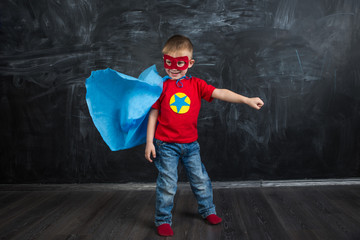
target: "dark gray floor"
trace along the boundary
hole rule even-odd
[[[194,239],[198,240],[205,239],[272,239],[276,240],[287,239],[294,239],[307,240],[316,239],[337,240],[360,239],[360,185],[329,186],[285,187],[222,188],[214,189],[214,198],[218,213],[224,220],[221,225],[213,226],[209,225],[199,217],[195,200],[188,187],[180,187],[176,196],[173,219],[174,238],[157,237],[153,221],[155,194],[154,188],[132,190],[127,188],[106,187],[94,184],[86,187],[67,185],[32,187],[31,185],[24,187],[13,186],[9,185],[0,187],[0,239],[43,239],[47,240],[58,239],[97,239]]]

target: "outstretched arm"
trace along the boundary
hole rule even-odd
[[[248,105],[249,106],[258,110],[264,105],[263,101],[259,98],[258,97],[250,98],[246,97],[231,91],[227,89],[215,89],[212,94],[212,97],[223,101],[234,103],[243,103]]]
[[[156,158],[156,154],[155,147],[153,143],[153,139],[154,139],[156,125],[158,116],[159,110],[151,108],[149,115],[147,130],[147,135],[145,153],[145,157],[149,162],[153,162],[153,159],[152,161],[151,156],[154,158]]]

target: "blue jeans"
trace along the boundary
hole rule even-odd
[[[191,186],[191,188],[198,202],[198,212],[204,219],[211,214],[216,214],[213,202],[213,193],[210,179],[200,158],[200,147],[197,141],[188,144],[168,143],[155,139],[156,157],[154,161],[159,173],[158,173],[156,193],[156,201],[155,224],[157,226],[165,223],[172,224],[172,216],[171,212],[174,204],[174,198],[177,188],[178,174],[177,169],[179,158],[186,170],[187,176]]]

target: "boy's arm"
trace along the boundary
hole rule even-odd
[[[258,110],[264,105],[263,101],[259,98],[258,97],[250,98],[246,97],[231,91],[227,89],[215,89],[212,94],[212,97],[223,101],[234,103],[244,103]]]
[[[145,157],[149,162],[153,162],[153,159],[152,161],[151,156],[154,158],[156,158],[156,154],[155,147],[153,143],[153,139],[154,139],[156,125],[158,116],[159,110],[152,108],[150,111],[149,116],[147,130],[146,146],[145,153]]]

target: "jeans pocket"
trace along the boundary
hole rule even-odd
[[[163,157],[166,147],[166,145],[167,143],[157,139],[154,140],[155,145],[155,149],[159,159],[160,158],[161,158],[162,155]]]
[[[156,139],[154,141],[156,146],[159,147],[163,146],[167,143],[160,140]]]
[[[200,143],[199,145],[198,141],[194,141],[196,142],[191,143],[191,150],[194,151],[199,151],[200,153]]]

